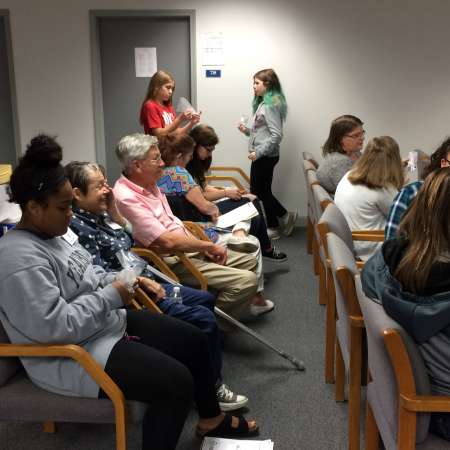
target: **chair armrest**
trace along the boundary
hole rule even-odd
[[[400,394],[400,405],[404,408],[409,411],[418,412],[450,412],[450,396],[426,396],[424,395],[408,396]]]
[[[154,264],[159,270],[170,278],[177,282],[179,282],[178,278],[175,274],[158,254],[151,250],[146,248],[137,247],[133,247],[132,250],[135,254],[139,256],[148,262]]]
[[[232,176],[220,175],[210,175],[205,177],[205,178],[207,182],[222,181],[229,181],[233,183],[238,189],[247,191],[246,190],[242,184],[236,178]]]
[[[364,321],[362,316],[356,316],[350,315],[349,318],[350,324],[353,326],[360,328],[365,328],[365,326]]]
[[[384,230],[356,230],[352,231],[352,236],[354,241],[362,241],[383,242],[384,240]]]
[[[180,252],[175,252],[175,254],[180,260],[184,265],[191,273],[197,280],[200,286],[201,290],[205,290],[205,292],[208,288],[208,281],[207,279],[197,268],[184,253]]]
[[[113,401],[117,417],[117,408],[122,409],[123,417],[125,413],[125,397],[120,389],[103,369],[88,352],[81,347],[73,344],[63,345],[29,345],[7,344],[0,344],[0,357],[59,357],[70,358],[78,362],[94,380],[97,384],[108,396]]]
[[[150,311],[155,313],[162,314],[162,312],[155,302],[140,288],[138,288],[135,292],[135,300],[138,304],[146,307],[146,309]]]
[[[233,171],[239,173],[239,174],[250,186],[250,178],[240,167],[232,166],[211,166],[210,169],[212,171]]]
[[[194,222],[190,221],[182,221],[185,226],[196,238],[201,240],[210,242],[210,240],[206,234],[203,228],[198,224]]]

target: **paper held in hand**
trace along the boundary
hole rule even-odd
[[[203,441],[202,445],[201,450],[273,450],[274,443],[270,440],[238,440],[219,438],[210,437],[206,437]]]
[[[259,214],[253,203],[249,202],[227,213],[220,216],[217,221],[216,226],[222,228],[227,228],[233,226],[239,222],[248,220],[259,215]]]

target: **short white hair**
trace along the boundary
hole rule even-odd
[[[158,139],[155,136],[139,133],[125,136],[120,139],[116,147],[116,154],[125,174],[129,172],[132,162],[136,160],[142,160],[146,158],[151,147],[156,147],[158,143]]]

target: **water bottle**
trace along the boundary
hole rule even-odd
[[[174,286],[172,292],[171,297],[170,295],[169,299],[177,303],[182,303],[182,297],[179,286]]]

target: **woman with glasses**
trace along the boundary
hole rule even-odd
[[[335,195],[335,203],[342,212],[352,230],[377,230],[384,229],[389,210],[394,198],[404,183],[403,168],[398,144],[392,137],[386,136],[372,138],[368,143],[362,155],[348,173],[344,175],[337,187]],[[365,261],[380,247],[382,243],[364,242],[355,242],[355,255]]]
[[[337,186],[342,177],[351,169],[354,163],[360,156],[362,147],[364,142],[365,132],[362,127],[363,123],[360,119],[352,115],[343,115],[333,120],[328,137],[322,148],[324,159],[319,166],[317,173],[317,177],[320,183],[329,193],[334,194]]]

